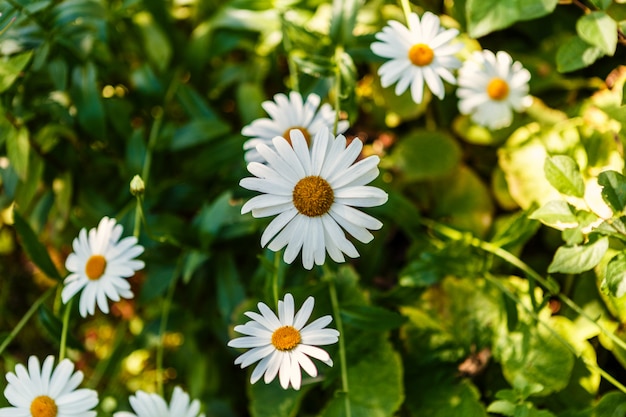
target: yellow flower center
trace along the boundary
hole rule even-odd
[[[416,66],[427,66],[433,61],[434,57],[434,51],[427,45],[422,43],[418,43],[411,47],[408,53],[409,60]]]
[[[107,263],[105,258],[101,255],[92,255],[87,261],[85,267],[85,273],[90,280],[96,280],[100,278],[104,273]]]
[[[58,413],[58,409],[56,404],[53,399],[47,396],[43,395],[35,398],[32,402],[30,408],[30,412],[33,417],[56,417]]]
[[[505,99],[508,95],[509,91],[509,87],[506,81],[500,78],[493,78],[487,86],[487,93],[491,99],[496,100],[501,100]]]
[[[334,193],[332,188],[326,180],[318,176],[309,176],[301,179],[295,186],[292,193],[293,203],[298,212],[309,217],[315,217],[324,215],[329,211],[334,201]]]
[[[299,130],[303,135],[307,143],[307,145],[310,145],[311,141],[311,136],[307,129],[303,127],[298,126],[294,126],[285,130],[285,131],[282,136],[284,138],[291,144],[290,131],[293,130]]]
[[[287,351],[291,350],[297,346],[301,341],[301,336],[298,330],[291,326],[282,326],[273,332],[271,342],[277,350],[283,351]]]

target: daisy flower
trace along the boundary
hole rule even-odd
[[[429,12],[425,12],[421,19],[414,13],[409,14],[409,27],[397,21],[392,20],[379,32],[375,36],[380,42],[371,43],[371,50],[378,56],[389,59],[378,70],[382,87],[387,87],[396,82],[395,93],[400,96],[410,85],[413,101],[419,104],[423,99],[424,81],[435,96],[442,100],[445,93],[442,79],[451,84],[455,84],[455,79],[451,71],[460,67],[461,63],[454,55],[462,49],[463,44],[451,42],[460,32],[455,29],[445,29],[441,27],[439,17]]]
[[[21,364],[16,365],[15,373],[10,372],[5,375],[8,383],[4,391],[5,397],[13,407],[0,408],[0,417],[93,417],[97,415],[95,411],[91,411],[98,403],[98,393],[91,389],[76,389],[83,380],[83,375],[81,371],[74,372],[74,364],[68,359],[62,360],[54,369],[54,356],[48,356],[41,367],[37,357],[31,356],[28,360],[28,369]]]
[[[350,206],[369,207],[381,205],[387,201],[387,194],[378,188],[365,185],[377,177],[379,157],[370,156],[352,165],[361,152],[362,142],[356,138],[346,148],[346,138],[341,134],[332,140],[329,129],[322,129],[317,133],[310,151],[303,133],[295,129],[290,132],[291,145],[281,137],[273,138],[273,149],[263,143],[256,148],[268,165],[255,162],[248,163],[248,171],[257,177],[242,178],[240,186],[263,193],[247,201],[242,208],[242,215],[251,211],[254,218],[277,215],[267,227],[261,237],[261,247],[267,246],[275,252],[285,247],[284,261],[291,264],[301,250],[303,266],[308,269],[324,263],[326,251],[335,262],[344,262],[344,253],[353,258],[360,256],[355,247],[346,237],[341,227],[361,242],[367,243],[374,238],[368,229],[376,230],[382,227],[382,222]]]
[[[204,413],[199,413],[201,405],[197,399],[190,402],[190,396],[179,387],[175,387],[171,399],[169,406],[163,398],[157,394],[144,392],[140,390],[136,392],[134,396],[130,396],[129,401],[134,413],[128,412],[118,412],[114,413],[113,417],[204,417]]]
[[[309,94],[304,102],[301,93],[291,91],[288,95],[280,93],[274,96],[274,101],[265,101],[261,105],[271,118],[257,119],[242,129],[242,134],[251,138],[244,143],[245,157],[246,162],[264,162],[263,157],[256,151],[256,146],[262,143],[272,147],[272,139],[276,136],[281,136],[290,141],[289,132],[293,129],[301,131],[309,144],[318,131],[322,129],[332,129],[335,123],[336,113],[330,105],[326,103],[320,106],[321,98],[315,94]],[[349,127],[349,121],[342,120],[338,122],[337,133],[343,133]]]
[[[132,236],[121,239],[123,227],[116,223],[115,219],[103,217],[97,228],[92,228],[88,234],[85,228],[81,229],[78,237],[74,239],[73,246],[74,252],[68,256],[65,266],[70,273],[65,280],[62,292],[62,300],[65,304],[77,293],[82,290],[79,307],[80,314],[84,317],[94,314],[96,303],[102,312],[109,313],[108,300],[118,301],[122,298],[134,298],[127,278],[132,277],[136,271],[144,267],[144,261],[133,259],[145,251],[143,247],[137,244],[137,238]]]
[[[529,88],[528,83],[531,77],[529,71],[525,69],[519,61],[514,62],[508,53],[500,51],[495,54],[487,49],[480,52],[474,52],[471,59],[466,61],[459,71],[457,95],[459,99],[458,107],[462,114],[469,114],[472,121],[492,129],[496,129],[508,126],[512,123],[512,109],[520,113],[532,104],[532,99],[528,94]]]
[[[278,373],[281,386],[286,390],[290,383],[295,390],[301,389],[301,367],[312,377],[317,377],[317,368],[309,357],[315,358],[330,366],[334,364],[326,351],[316,346],[333,344],[338,341],[339,333],[336,329],[324,328],[333,320],[330,315],[323,316],[305,326],[312,312],[314,305],[314,298],[309,296],[298,312],[294,314],[294,299],[289,293],[284,296],[284,301],[278,300],[278,318],[266,304],[259,302],[258,307],[260,314],[253,312],[243,313],[252,319],[243,325],[236,326],[234,330],[247,336],[232,339],[227,346],[238,348],[252,348],[238,357],[234,363],[244,368],[260,360],[252,373],[250,381],[254,384],[264,375],[264,383],[270,383]]]

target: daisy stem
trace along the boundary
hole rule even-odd
[[[63,317],[62,330],[60,344],[59,358],[59,362],[65,358],[67,340],[67,336],[69,324],[70,313],[73,301],[73,298],[71,298],[66,305]]]
[[[333,129],[333,136],[336,136],[338,132],[338,127],[340,115],[341,105],[341,73],[339,63],[342,58],[343,52],[344,54],[344,49],[342,45],[338,45],[335,49],[335,104],[334,102],[335,117]]]
[[[347,368],[345,343],[344,338],[343,327],[335,283],[335,277],[331,277],[329,281],[329,290],[333,312],[337,329],[340,335],[338,343],[339,345],[339,352],[341,372],[342,388],[344,397],[345,413],[345,417],[351,417],[351,406],[349,396],[349,388]]]
[[[141,224],[143,220],[143,216],[142,197],[138,195],[137,197],[136,195],[136,202],[135,219],[133,235],[134,236],[138,239],[139,239],[140,232],[141,228]]]
[[[274,266],[272,276],[272,289],[274,301],[276,308],[278,308],[279,292],[279,275],[280,257],[281,259],[280,251],[274,253]]]
[[[284,14],[281,14],[281,25],[283,42],[285,50],[287,54],[287,62],[289,70],[289,78],[291,86],[291,90],[294,91],[299,92],[298,67],[292,56],[292,44],[287,32],[285,24],[286,20]]]
[[[6,348],[22,329],[31,317],[40,306],[55,290],[56,286],[50,288],[45,292],[33,303],[29,309],[18,323],[4,340],[0,346],[0,356]]]
[[[411,29],[411,25],[409,17],[411,14],[411,9],[409,0],[400,0],[400,1],[404,16],[405,16],[406,24],[409,29]]]
[[[165,298],[163,304],[159,333],[159,343],[157,347],[156,358],[156,365],[157,393],[163,397],[163,366],[164,342],[168,319],[173,297],[175,291],[178,274],[178,268],[177,268],[171,281]]]

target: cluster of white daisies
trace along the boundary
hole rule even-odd
[[[375,55],[388,59],[378,70],[383,88],[396,83],[395,92],[398,96],[403,93],[410,87],[412,98],[417,103],[422,103],[425,83],[433,95],[441,99],[445,96],[443,80],[451,84],[458,83],[457,95],[459,112],[470,116],[471,120],[490,129],[496,129],[508,126],[512,121],[512,110],[519,112],[523,111],[531,105],[533,99],[528,95],[530,74],[519,61],[514,62],[508,53],[500,51],[495,54],[488,50],[473,53],[471,58],[462,63],[455,55],[464,47],[460,41],[455,41],[460,32],[455,29],[446,29],[442,27],[439,17],[429,12],[425,12],[421,19],[414,13],[409,14],[408,27],[397,21],[390,21],[376,36],[377,41],[370,46]],[[458,81],[452,72],[458,69]]]

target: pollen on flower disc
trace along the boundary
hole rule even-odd
[[[427,66],[433,61],[434,57],[434,51],[427,45],[423,43],[413,44],[408,53],[409,60],[416,66]]]
[[[309,176],[301,179],[295,186],[292,193],[293,203],[298,212],[309,217],[315,217],[324,215],[329,211],[334,201],[334,193],[332,188],[326,180],[318,176]]]
[[[32,402],[30,408],[30,412],[33,417],[56,417],[58,413],[58,409],[56,404],[54,400],[46,395],[42,395],[35,398]]]
[[[277,350],[283,351],[287,351],[291,350],[297,346],[301,341],[301,336],[298,330],[291,326],[283,326],[274,331],[272,335],[271,342]]]
[[[307,143],[307,145],[310,145],[311,141],[311,136],[309,132],[306,128],[298,126],[294,126],[287,129],[286,129],[282,136],[284,138],[288,141],[291,146],[291,141],[290,134],[291,130],[296,130],[300,131],[303,135]]]
[[[487,93],[491,99],[496,100],[501,100],[505,99],[508,95],[509,91],[509,87],[506,81],[500,78],[495,77],[491,80],[487,86]]]
[[[107,263],[105,258],[101,255],[92,255],[87,261],[85,267],[85,273],[90,280],[96,280],[100,278],[104,273]]]

